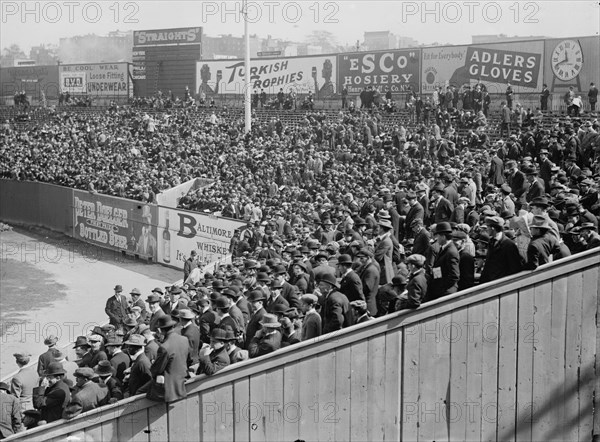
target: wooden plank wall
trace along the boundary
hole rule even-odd
[[[66,440],[68,435],[91,441],[129,440],[146,442],[170,440],[259,441],[307,440],[332,441],[398,440],[415,441],[542,440],[546,441],[591,440],[600,425],[594,411],[594,398],[598,402],[598,353],[600,338],[597,321],[600,316],[600,254],[595,254],[582,271],[575,259],[561,271],[548,272],[545,278],[532,274],[488,296],[482,291],[409,314],[404,321],[380,321],[372,333],[365,327],[302,348],[296,356],[265,358],[259,370],[249,363],[219,380],[220,375],[194,384],[187,399],[169,404],[158,404],[142,399],[135,399],[51,428],[45,432],[31,435],[20,440]]]

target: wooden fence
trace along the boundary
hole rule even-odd
[[[91,441],[296,441],[367,441],[400,440],[411,441],[482,440],[589,441],[600,434],[600,248],[518,275],[490,283],[435,301],[411,312],[404,311],[230,367],[210,377],[198,377],[187,382],[188,398],[169,404],[151,402],[141,396],[86,413],[70,421],[60,421],[14,436],[8,440],[65,441],[69,436]]]

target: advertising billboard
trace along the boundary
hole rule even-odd
[[[2,97],[12,98],[16,91],[25,91],[29,99],[33,98],[39,100],[42,92],[45,94],[46,99],[57,99],[59,94],[59,85],[58,66],[29,66],[0,68],[0,87]]]
[[[600,37],[593,37],[555,39],[545,40],[545,58],[544,81],[551,92],[566,92],[571,85],[575,91],[588,93],[590,83],[594,82],[597,87],[600,80]]]
[[[415,91],[419,91],[421,67],[420,69],[421,56],[420,49],[410,49],[406,50],[396,50],[342,54],[338,56],[338,83],[340,92],[345,85],[350,93],[358,93],[365,87],[372,86],[378,90],[385,90],[389,87],[392,92],[403,92],[408,90],[409,86]]]
[[[199,262],[208,263],[220,260],[224,262],[229,253],[230,243],[235,230],[245,225],[246,222],[187,211],[167,208],[160,206],[159,211],[159,221],[158,262],[182,269],[186,260],[190,255],[190,251],[197,250]]]
[[[134,31],[134,47],[147,46],[172,45],[175,44],[197,44],[201,43],[202,37],[202,27],[192,27],[188,28],[177,28],[153,30]]]
[[[90,64],[60,65],[59,71],[60,87],[60,92],[65,92],[105,97],[128,97],[130,94],[130,83],[128,69],[128,63],[108,63],[106,64]]]
[[[422,49],[422,73],[421,77],[422,93],[431,93],[439,86],[454,85],[459,88],[464,85],[473,85],[481,83],[492,93],[500,93],[505,91],[509,82],[515,92],[532,92],[541,90],[542,84],[544,45],[543,41],[516,42],[428,48]]]
[[[282,88],[286,93],[293,90],[303,94],[312,91],[316,97],[326,97],[336,92],[337,64],[337,56],[333,55],[326,56],[318,56],[275,58],[267,59],[263,58],[251,60],[251,82],[253,91],[262,89],[269,94],[276,94]],[[244,94],[245,77],[244,60],[237,59],[235,60],[214,60],[198,61],[197,66],[197,78],[198,92],[202,91],[208,94]]]
[[[118,251],[124,251],[144,257],[156,260],[157,254],[156,224],[157,216],[157,206],[146,204],[136,201],[92,193],[74,189],[73,202],[74,223],[73,237],[94,245]]]

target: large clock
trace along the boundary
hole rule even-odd
[[[583,54],[580,43],[577,40],[563,40],[556,45],[552,53],[551,64],[554,74],[559,80],[566,81],[572,80],[574,78],[579,74],[583,66]]]

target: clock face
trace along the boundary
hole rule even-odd
[[[554,75],[559,79],[563,81],[571,80],[577,76],[583,67],[583,53],[579,42],[572,40],[564,40],[557,44],[552,53],[551,64]]]

